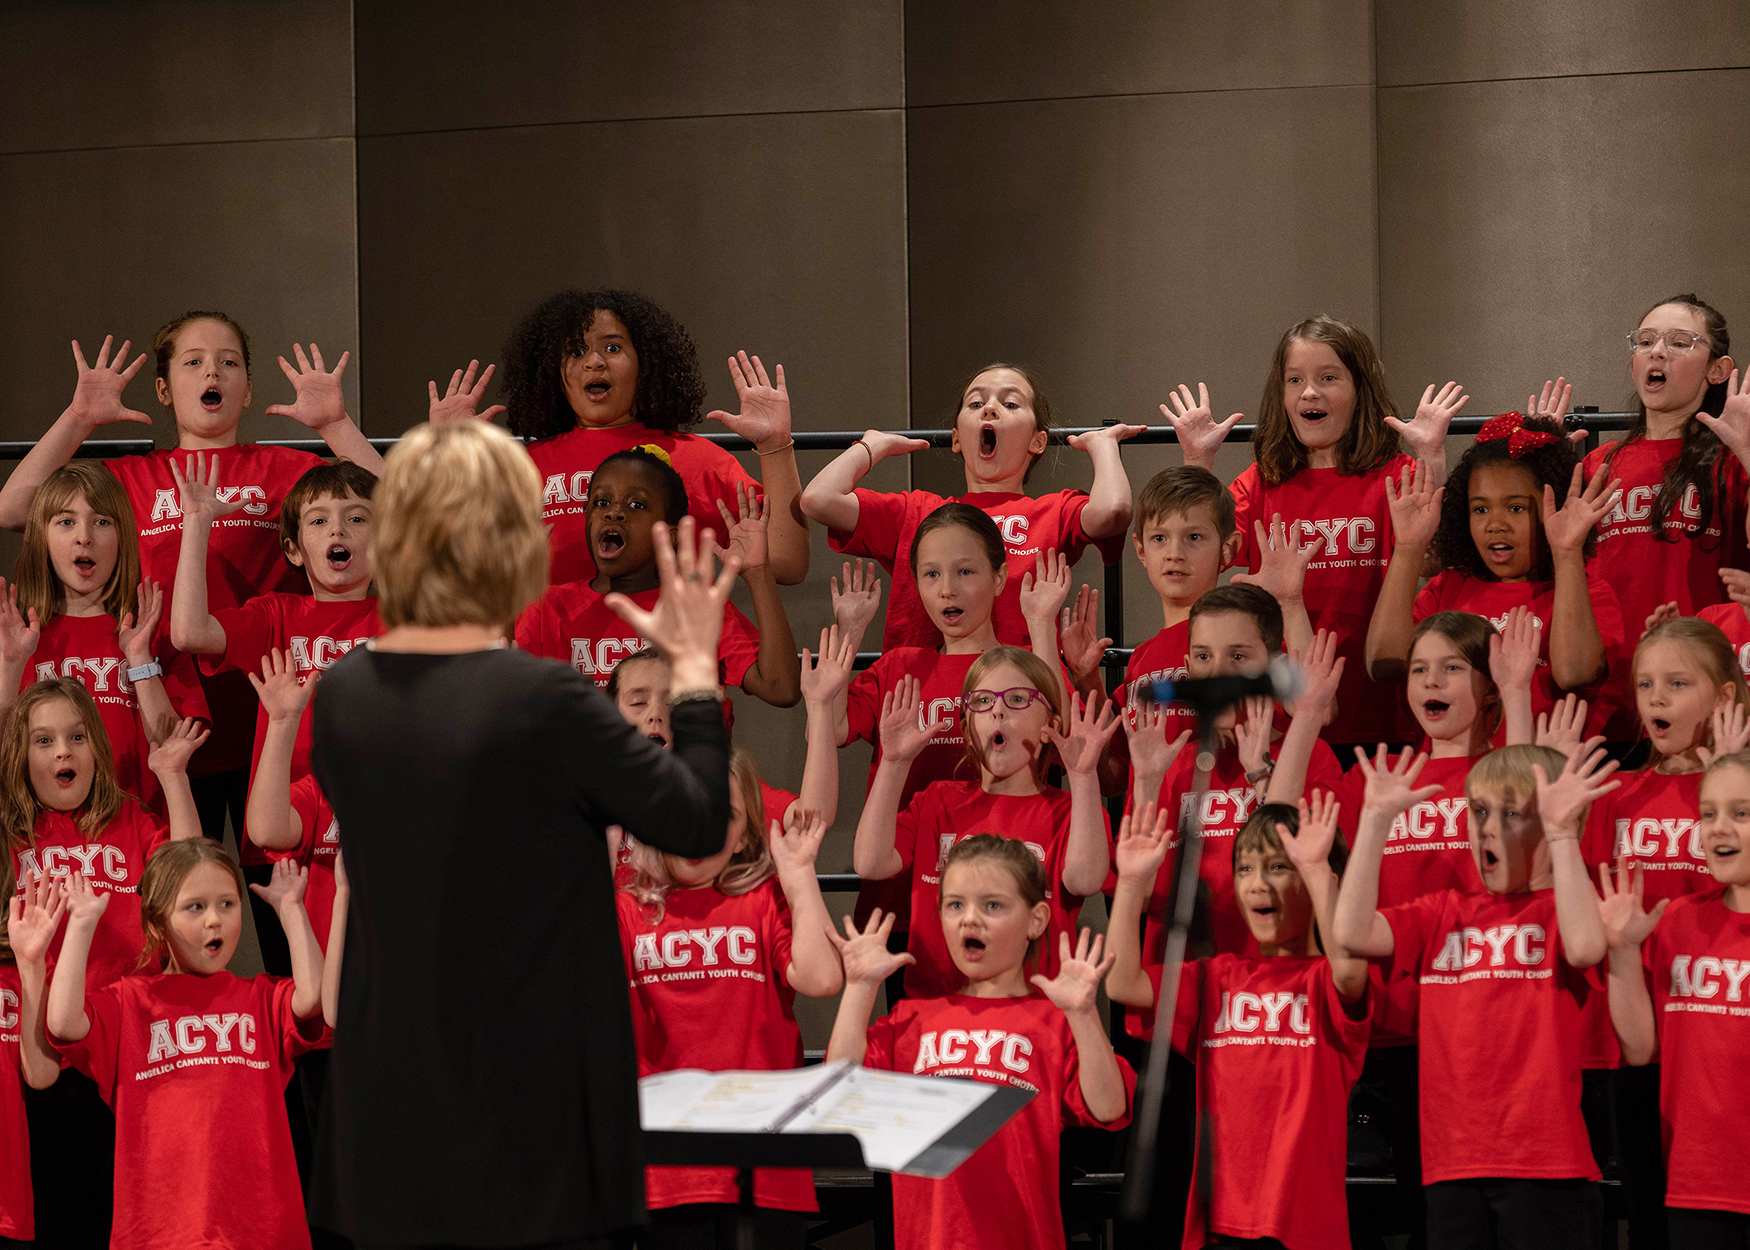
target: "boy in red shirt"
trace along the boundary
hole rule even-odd
[[[1426,755],[1357,762],[1367,783],[1354,851],[1340,889],[1333,928],[1342,948],[1384,963],[1383,973],[1414,967],[1419,981],[1418,1027],[1423,1167],[1430,1247],[1523,1246],[1588,1248],[1598,1245],[1602,1214],[1597,1170],[1580,1110],[1583,1015],[1597,982],[1585,972],[1605,956],[1605,934],[1579,845],[1587,806],[1619,785],[1594,738],[1566,759],[1552,748],[1522,745],[1500,748],[1476,763],[1466,781],[1469,835],[1484,893],[1448,890],[1380,911],[1377,907],[1380,865],[1395,817],[1438,792],[1438,786],[1415,788]]]

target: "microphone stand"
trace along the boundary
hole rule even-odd
[[[1125,1219],[1140,1223],[1151,1213],[1161,1115],[1168,1084],[1168,1062],[1181,973],[1195,907],[1203,842],[1200,816],[1219,744],[1219,732],[1215,726],[1215,709],[1198,706],[1198,755],[1196,755],[1189,803],[1183,808],[1179,826],[1179,846],[1168,892],[1159,911],[1151,905],[1150,917],[1158,923],[1169,918],[1160,988],[1156,1001],[1154,1030],[1145,1075],[1137,1096],[1136,1130],[1133,1135],[1122,1194],[1121,1211]],[[1207,1112],[1198,1116],[1197,1153],[1203,1165],[1197,1169],[1205,1211],[1208,1207],[1211,1172]]]

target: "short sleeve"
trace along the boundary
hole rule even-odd
[[[1588,591],[1594,618],[1607,659],[1613,661],[1622,652],[1627,634],[1619,600],[1613,588],[1602,578],[1588,571]]]
[[[890,573],[898,557],[898,544],[903,531],[908,501],[908,493],[878,492],[860,487],[853,491],[860,507],[856,528],[851,531],[828,529],[829,544],[833,550],[847,554],[875,559]]]
[[[943,806],[938,788],[944,783],[936,782],[915,793],[910,804],[898,813],[895,826],[895,847],[902,861],[901,875],[908,873],[916,861],[918,839],[920,835],[932,835],[942,826]]]
[[[1124,1087],[1124,1106],[1120,1115],[1111,1120],[1103,1121],[1096,1118],[1087,1108],[1079,1080],[1080,1059],[1078,1048],[1066,1025],[1064,1029],[1064,1047],[1065,1063],[1062,1111],[1064,1124],[1118,1131],[1129,1124],[1134,1104],[1136,1081],[1135,1071],[1123,1057],[1114,1055]]]
[[[1229,489],[1234,501],[1236,513],[1236,530],[1242,541],[1232,567],[1243,569],[1252,567],[1256,556],[1253,521],[1264,518],[1264,488],[1257,466],[1253,463],[1231,483]]]
[[[211,721],[211,715],[205,692],[200,680],[198,667],[193,657],[177,651],[166,664],[162,680],[173,710],[181,718],[190,718]],[[168,639],[166,635],[157,650],[160,657],[168,652]]]
[[[268,651],[282,641],[277,635],[273,598],[261,596],[249,600],[239,607],[214,609],[210,613],[225,631],[226,644],[223,656],[204,656],[199,661],[202,671],[213,674],[229,669],[259,673],[262,659]]]
[[[1613,864],[1615,856],[1614,809],[1609,794],[1593,802],[1588,811],[1581,839],[1581,847],[1584,863],[1591,867],[1601,864]]]
[[[873,1069],[894,1070],[898,1039],[897,1011],[869,1024],[866,1031],[866,1048],[862,1066]]]
[[[124,812],[131,816],[135,834],[141,853],[141,863],[147,862],[155,851],[169,840],[170,831],[168,825],[130,800],[124,808]]]
[[[726,602],[719,644],[719,663],[720,681],[727,686],[741,686],[746,674],[757,662],[759,655],[759,633],[753,623],[732,604]]]
[[[517,646],[532,655],[569,662],[569,655],[561,649],[556,616],[546,595],[523,611],[515,627],[514,638]]]
[[[1385,919],[1392,933],[1394,948],[1392,954],[1379,961],[1383,972],[1389,978],[1395,972],[1414,974],[1418,968],[1438,911],[1452,890],[1418,898],[1408,903],[1383,909],[1379,912]]]
[[[1442,593],[1449,579],[1447,571],[1442,571],[1418,592],[1412,606],[1412,620],[1418,622],[1440,611]]]
[[[290,806],[299,816],[301,828],[300,842],[296,848],[287,852],[268,852],[271,858],[293,857],[300,865],[308,866],[312,859],[317,838],[322,835],[318,829],[322,799],[320,788],[313,774],[307,774],[292,782],[290,789]]]
[[[878,729],[886,676],[887,655],[883,655],[871,668],[858,675],[847,688],[847,742],[861,740],[878,743]]]
[[[119,1060],[119,1049],[123,1028],[124,1009],[119,997],[121,982],[116,983],[86,995],[85,1011],[91,1027],[85,1037],[76,1042],[67,1042],[49,1033],[48,1040],[71,1066],[94,1081],[104,1099],[113,1108]]]
[[[766,948],[770,951],[772,976],[775,984],[790,988],[787,973],[793,958],[793,921],[788,902],[774,882],[769,883],[772,899],[767,925],[768,939]]]
[[[294,982],[292,978],[271,978],[271,1018],[274,1031],[273,1047],[282,1075],[289,1075],[296,1057],[315,1050],[332,1046],[332,1035],[325,1025],[320,1009],[310,1017],[300,1021],[293,1011]]]
[[[1371,1035],[1377,999],[1374,986],[1375,973],[1371,969],[1360,999],[1353,1005],[1345,1003],[1335,983],[1334,975],[1328,960],[1321,960],[1314,967],[1309,988],[1309,1000],[1316,997],[1325,1035],[1340,1049],[1351,1078],[1359,1074]]]
[[[1200,1023],[1204,981],[1207,971],[1207,960],[1186,960],[1182,965],[1177,996],[1173,1016],[1171,1044],[1173,1050],[1192,1057]],[[1157,1002],[1160,996],[1164,966],[1157,964],[1148,966]]]

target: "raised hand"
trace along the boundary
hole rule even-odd
[[[71,342],[77,370],[75,393],[69,408],[87,430],[119,422],[151,424],[151,419],[146,413],[125,407],[121,401],[123,390],[146,361],[146,353],[142,352],[130,365],[125,362],[131,342],[124,340],[112,361],[109,355],[114,336],[106,336],[94,364],[88,365],[77,339]]]
[[[489,365],[475,378],[480,363],[477,359],[470,361],[465,369],[456,369],[444,394],[440,397],[435,381],[428,381],[429,401],[428,421],[435,427],[450,425],[469,417],[490,421],[497,415],[509,411],[504,405],[493,405],[482,412],[478,412],[478,406],[495,371],[495,365]]]
[[[152,746],[147,759],[148,768],[156,774],[185,772],[190,758],[208,738],[211,730],[202,727],[201,722],[193,718],[183,718],[163,740]]]
[[[132,667],[142,667],[153,659],[153,643],[162,617],[164,598],[160,584],[154,580],[142,577],[137,589],[137,613],[126,613],[117,629],[118,644]]]
[[[1073,605],[1065,607],[1060,614],[1059,633],[1062,655],[1072,677],[1080,682],[1097,672],[1114,640],[1101,635],[1098,623],[1099,590],[1084,584],[1078,591]]]
[[[1553,383],[1546,380],[1540,394],[1530,394],[1524,411],[1525,415],[1551,420],[1560,425],[1564,422],[1569,410],[1573,388],[1564,377],[1558,377]]]
[[[1049,979],[1037,973],[1029,979],[1050,1001],[1067,1015],[1095,1010],[1099,984],[1115,964],[1115,956],[1103,953],[1104,937],[1082,928],[1073,954],[1068,933],[1059,933],[1059,967],[1057,976]]]
[[[895,687],[884,695],[879,727],[880,743],[883,757],[902,762],[915,759],[929,741],[938,724],[922,725],[921,684],[916,676],[908,674],[902,676]]]
[[[1583,816],[1588,806],[1598,798],[1620,787],[1620,780],[1607,780],[1619,767],[1618,761],[1608,760],[1602,746],[1604,739],[1600,736],[1589,740],[1569,756],[1561,773],[1551,780],[1541,764],[1532,764],[1533,773],[1537,780],[1537,803],[1546,841],[1579,837]]]
[[[1437,391],[1432,384],[1426,387],[1412,420],[1408,423],[1390,415],[1384,418],[1387,424],[1402,436],[1418,459],[1434,462],[1442,461],[1445,453],[1445,442],[1452,419],[1470,398],[1456,381],[1449,381]]]
[[[1175,840],[1169,812],[1151,800],[1121,818],[1115,850],[1115,870],[1120,879],[1152,887]]]
[[[1207,385],[1200,382],[1195,402],[1188,387],[1182,384],[1169,397],[1172,408],[1165,404],[1160,405],[1160,411],[1174,430],[1182,449],[1183,463],[1209,467],[1231,428],[1244,419],[1245,414],[1237,412],[1218,424],[1213,418]]]
[[[203,452],[197,451],[185,460],[180,472],[173,456],[169,460],[171,474],[178,489],[180,506],[185,523],[191,520],[211,521],[238,511],[245,505],[240,493],[228,502],[221,498],[219,484],[219,458],[216,451],[209,464]]]
[[[1024,574],[1019,595],[1019,603],[1024,619],[1030,621],[1042,620],[1054,623],[1068,596],[1071,579],[1069,562],[1054,548],[1036,554],[1035,570]]]
[[[1716,707],[1712,719],[1713,739],[1711,747],[1697,747],[1697,755],[1704,768],[1710,766],[1715,759],[1744,750],[1750,743],[1750,717],[1742,705],[1735,701],[1722,707]]]
[[[311,699],[319,679],[319,671],[313,670],[306,680],[301,680],[291,652],[272,649],[262,657],[260,678],[252,672],[246,673],[257,694],[262,707],[271,720],[299,719]]]
[[[662,590],[655,606],[647,611],[619,592],[608,594],[603,601],[642,636],[658,647],[677,668],[685,663],[716,666],[723,611],[740,565],[733,551],[725,556],[722,571],[712,578],[714,543],[709,532],[699,536],[694,518],[689,515],[680,520],[678,542],[671,543],[669,526],[661,521],[651,530]],[[677,672],[677,681],[685,679]]]
[[[845,937],[841,936],[830,927],[826,931],[844,966],[846,984],[879,985],[900,968],[917,961],[911,954],[903,952],[896,954],[887,951],[887,941],[895,919],[894,915],[875,907],[863,929],[859,930],[849,914],[843,918]]]
[[[68,906],[64,880],[39,873],[26,874],[21,892],[10,899],[7,935],[15,960],[21,964],[42,963]]]
[[[308,880],[308,870],[300,865],[292,858],[288,856],[275,859],[270,880],[267,885],[251,884],[249,889],[278,912],[290,905],[301,903],[304,897]]]
[[[805,647],[802,653],[800,672],[800,690],[806,702],[819,705],[830,704],[848,688],[856,655],[852,638],[842,634],[838,625],[822,630],[818,656],[812,656]]]
[[[1102,443],[1109,443],[1113,445],[1147,431],[1147,425],[1114,424],[1102,426],[1097,429],[1070,436],[1066,440],[1069,446],[1092,456],[1095,447]]]
[[[1667,897],[1657,902],[1650,914],[1645,910],[1641,864],[1632,865],[1632,885],[1630,860],[1619,855],[1615,867],[1615,880],[1613,885],[1609,865],[1598,865],[1601,898],[1599,905],[1608,947],[1612,950],[1639,946],[1653,932],[1670,901]]]
[[[1643,635],[1662,624],[1679,618],[1683,615],[1679,605],[1675,600],[1658,605],[1646,618],[1643,631]],[[1728,570],[1720,570],[1722,577]],[[1737,570],[1729,570],[1733,572],[1740,572]]]
[[[879,608],[881,583],[877,576],[878,566],[874,561],[866,562],[860,558],[853,562],[845,562],[843,566],[843,589],[837,576],[831,579],[831,591],[834,620],[848,638],[861,639]]]
[[[1236,750],[1243,768],[1251,774],[1264,768],[1273,726],[1274,701],[1267,697],[1247,697],[1244,702],[1245,717],[1235,723],[1234,733]]]
[[[1381,744],[1374,759],[1370,761],[1363,747],[1355,748],[1357,762],[1355,766],[1363,775],[1365,782],[1363,805],[1365,810],[1388,816],[1393,816],[1437,795],[1443,787],[1435,784],[1415,789],[1415,782],[1429,759],[1428,753],[1413,753],[1407,749],[1402,752],[1395,763],[1389,760],[1385,747]]]
[[[792,805],[783,822],[772,821],[769,826],[768,845],[779,874],[804,875],[813,878],[818,853],[827,828],[819,813],[813,810],[803,811],[799,805]]]
[[[718,421],[762,450],[772,451],[789,441],[792,436],[791,414],[783,367],[776,365],[776,385],[771,383],[759,358],[742,351],[727,360],[741,408],[739,415],[716,410],[707,414],[709,419]]]
[[[1739,370],[1733,369],[1726,384],[1725,397],[1719,416],[1698,412],[1696,417],[1714,431],[1721,441],[1742,460],[1750,457],[1750,371],[1745,371],[1741,383]]]
[[[1170,742],[1166,739],[1166,727],[1170,718],[1167,705],[1137,702],[1129,710],[1129,715],[1123,718],[1132,766],[1139,776],[1164,776],[1193,735],[1189,727]]]
[[[22,616],[17,606],[17,587],[0,578],[0,660],[11,667],[20,668],[28,664],[40,643],[41,627],[35,608],[31,608]]]
[[[869,454],[871,468],[890,455],[907,454],[930,449],[929,440],[872,429],[865,431],[860,442]]]
[[[1609,465],[1601,465],[1589,482],[1583,482],[1584,465],[1576,464],[1564,504],[1557,510],[1553,486],[1544,485],[1543,525],[1552,552],[1578,552],[1601,519],[1608,513],[1613,495],[1621,486],[1621,479],[1608,479]]]
[[[296,400],[291,404],[272,405],[265,409],[266,414],[288,416],[316,432],[347,419],[340,380],[350,357],[350,352],[343,352],[333,371],[326,370],[322,356],[316,345],[312,342],[308,359],[301,344],[293,345],[298,366],[295,370],[282,355],[277,358],[282,370],[294,386]]]
[[[727,553],[738,561],[741,573],[745,573],[765,565],[768,553],[767,546],[771,506],[770,497],[754,493],[747,483],[738,481],[736,485],[737,512],[733,516],[722,500],[717,500],[716,505],[728,535]]]
[[[106,910],[111,898],[111,892],[97,893],[92,887],[90,880],[82,873],[75,871],[65,878],[65,913],[70,923],[81,923],[94,927]]]
[[[1403,468],[1399,485],[1395,489],[1389,473],[1384,480],[1396,546],[1425,552],[1438,530],[1445,486],[1435,486],[1431,469],[1425,461],[1417,460],[1414,465]]]
[[[1060,733],[1055,726],[1047,724],[1044,735],[1057,749],[1059,757],[1068,773],[1088,777],[1096,773],[1100,758],[1117,729],[1118,720],[1109,701],[1102,697],[1085,698],[1072,692],[1069,700],[1067,734]]]
[[[1302,598],[1306,568],[1321,548],[1321,540],[1315,538],[1302,550],[1293,542],[1280,514],[1274,514],[1268,530],[1261,519],[1253,521],[1259,568],[1256,573],[1238,573],[1230,580],[1253,584],[1267,591],[1281,603],[1296,603]]]
[[[1490,675],[1499,690],[1528,690],[1536,671],[1541,649],[1541,632],[1536,628],[1535,619],[1527,608],[1521,605],[1510,609],[1506,623],[1500,631],[1489,639]]]
[[[1571,693],[1536,718],[1534,741],[1536,745],[1549,747],[1570,756],[1577,752],[1582,742],[1588,711],[1588,702]]]
[[[1320,629],[1303,657],[1298,651],[1292,655],[1300,664],[1303,676],[1302,688],[1294,703],[1293,711],[1297,714],[1309,711],[1320,716],[1336,697],[1344,670],[1345,660],[1339,653],[1340,636],[1334,631]]]
[[[1746,609],[1750,614],[1750,572],[1732,568],[1722,568],[1718,571],[1728,598]]]
[[[1314,790],[1310,804],[1304,796],[1299,802],[1299,832],[1290,831],[1284,823],[1276,823],[1276,829],[1288,858],[1303,875],[1329,867],[1329,856],[1337,836],[1340,801],[1328,791]]]

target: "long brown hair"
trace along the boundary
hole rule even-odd
[[[1449,641],[1485,682],[1486,691],[1481,711],[1488,737],[1492,737],[1504,715],[1502,700],[1490,668],[1490,639],[1498,635],[1498,630],[1489,620],[1477,614],[1451,610],[1431,614],[1418,623],[1412,633],[1404,659],[1407,667],[1419,641],[1428,633],[1436,633]]]
[[[35,609],[42,623],[65,609],[64,589],[53,568],[48,549],[47,528],[54,517],[67,508],[75,497],[81,497],[94,512],[111,520],[118,536],[116,564],[103,588],[103,607],[117,622],[134,610],[141,571],[136,519],[121,483],[95,461],[73,461],[51,473],[37,490],[32,503],[14,575],[20,613]]]
[[[1358,475],[1376,470],[1388,463],[1400,450],[1399,438],[1384,419],[1399,415],[1386,383],[1383,366],[1369,337],[1353,324],[1321,314],[1298,323],[1285,332],[1277,346],[1262,394],[1253,440],[1254,455],[1261,476],[1268,485],[1280,485],[1305,468],[1310,460],[1306,449],[1295,434],[1283,399],[1287,352],[1295,341],[1317,342],[1330,346],[1352,377],[1355,391],[1355,405],[1349,427],[1335,448],[1340,474]]]
[[[0,827],[10,851],[16,852],[34,844],[34,832],[38,819],[47,809],[34,790],[29,775],[29,729],[32,712],[53,699],[65,699],[81,718],[95,760],[91,790],[74,817],[77,829],[88,837],[104,827],[120,810],[126,796],[119,784],[109,740],[93,698],[80,681],[69,678],[51,678],[35,683],[23,692],[0,731]]]
[[[749,893],[776,874],[776,865],[769,848],[760,775],[752,754],[737,747],[730,754],[730,783],[743,802],[745,817],[743,845],[731,858],[711,885],[721,893],[732,897]],[[631,852],[632,880],[625,887],[657,922],[662,918],[666,898],[675,886],[668,874],[660,850],[639,842]]]
[[[240,904],[250,896],[238,863],[222,845],[203,836],[162,844],[150,857],[138,885],[141,923],[146,940],[134,970],[164,971],[174,960],[169,940],[169,920],[183,884],[191,873],[201,864],[210,863],[221,866],[230,873],[237,887]]]

